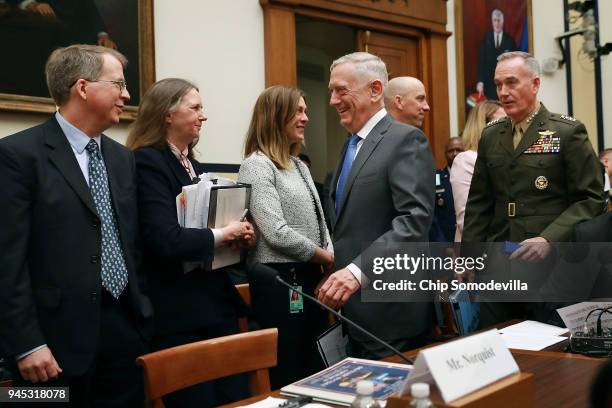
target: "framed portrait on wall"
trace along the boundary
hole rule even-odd
[[[131,99],[122,116],[123,120],[134,118],[142,94],[154,81],[153,0],[1,0],[0,5],[0,55],[4,56],[0,67],[0,110],[9,111],[51,113],[55,111],[55,106],[47,90],[44,69],[47,58],[54,49],[76,43],[95,44],[115,48],[129,59],[125,74]]]
[[[508,51],[518,51],[532,52],[533,46],[531,0],[455,0],[456,55],[457,61],[457,85],[459,128],[463,128],[469,110],[478,103],[485,100],[498,99],[493,79],[498,55]]]

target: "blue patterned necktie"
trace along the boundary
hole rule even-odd
[[[86,147],[89,157],[88,171],[89,173],[89,186],[95,206],[101,221],[102,232],[101,271],[102,284],[117,300],[128,283],[128,275],[122,249],[121,249],[119,232],[112,205],[111,200],[106,169],[101,157],[98,145],[95,140],[91,139]]]
[[[356,134],[352,134],[350,138],[342,166],[341,172],[338,181],[335,198],[335,204],[336,214],[338,214],[340,206],[341,201],[343,197],[344,190],[346,182],[356,155],[358,142],[362,139]]]

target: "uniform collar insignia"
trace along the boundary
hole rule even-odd
[[[561,115],[559,116],[562,120],[563,119],[574,122],[576,121],[576,119],[568,115]]]
[[[489,126],[494,124],[500,122],[506,118],[504,117],[500,117],[502,118],[498,118],[491,121],[486,124],[486,126]]]

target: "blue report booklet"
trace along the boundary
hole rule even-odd
[[[452,310],[456,325],[460,335],[468,334],[476,330],[479,326],[480,308],[480,304],[476,302],[472,302],[470,299],[469,291],[462,289],[458,289],[449,296],[449,300]]]
[[[281,394],[294,396],[299,395],[310,396],[319,401],[350,405],[356,395],[357,382],[361,380],[368,380],[374,382],[374,398],[382,400],[401,390],[404,382],[413,366],[403,364],[353,358],[347,358],[342,361],[320,372],[282,388]]]

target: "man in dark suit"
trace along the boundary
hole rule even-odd
[[[602,171],[583,124],[571,117],[549,112],[537,98],[540,82],[539,64],[530,54],[517,51],[503,54],[499,57],[495,77],[500,100],[507,116],[489,123],[483,130],[466,208],[465,223],[462,241],[475,243],[512,241],[520,244],[509,258],[527,261],[512,271],[514,279],[529,271],[530,263],[546,259],[551,249],[550,243],[569,241],[575,225],[601,214],[604,207]],[[483,303],[481,309],[481,325],[485,326],[513,318],[533,318],[545,321],[558,315],[543,304],[495,303]],[[535,264],[534,269],[543,268]]]
[[[455,156],[464,150],[461,138],[453,137],[448,142],[445,149],[446,167],[435,170],[436,178],[436,202],[432,225],[429,232],[429,241],[434,242],[453,242],[456,228],[456,218],[449,171]],[[427,101],[427,96],[424,85],[421,81],[414,77],[404,76],[391,79],[384,93],[385,108],[394,119],[400,122],[417,127],[422,128],[425,115],[429,112],[430,108]]]
[[[138,230],[134,158],[127,149],[101,133],[118,122],[124,105],[129,99],[124,80],[125,57],[117,52],[100,46],[74,45],[54,51],[46,64],[47,86],[60,110],[47,122],[0,140],[0,271],[0,353],[15,362],[19,375],[14,384],[21,386],[70,386],[70,407],[104,406],[133,407],[142,404],[144,399],[140,369],[134,364],[134,359],[145,352],[146,328],[152,314],[151,304],[143,292],[143,284],[137,272],[139,263],[137,235]]]
[[[395,121],[383,108],[383,92],[388,80],[385,64],[380,58],[368,53],[358,52],[341,57],[332,63],[329,88],[331,94],[330,103],[338,112],[341,124],[351,135],[345,146],[332,183],[331,191],[333,240],[335,252],[335,266],[342,268],[330,275],[321,285],[318,291],[318,299],[335,308],[344,306],[345,315],[399,349],[421,345],[423,333],[431,327],[432,309],[431,304],[419,303],[361,303],[359,290],[368,278],[362,274],[362,249],[375,243],[391,246],[395,243],[426,241],[433,213],[434,187],[434,162],[427,139],[419,129]],[[349,328],[351,354],[368,358],[378,358],[391,353],[363,335]]]
[[[476,90],[479,95],[485,94],[486,98],[496,100],[497,96],[495,85],[493,79],[498,56],[505,52],[518,50],[516,44],[513,38],[507,33],[503,31],[504,19],[504,15],[502,11],[498,9],[494,9],[491,14],[492,26],[493,30],[485,33],[480,46],[479,53]]]
[[[8,0],[8,2],[16,5],[25,10],[37,13],[50,19],[57,19],[60,24],[60,28],[56,34],[57,38],[55,39],[56,45],[61,46],[77,43],[95,44],[110,48],[117,49],[117,46],[107,31],[94,0],[48,0],[44,1],[24,0]]]

